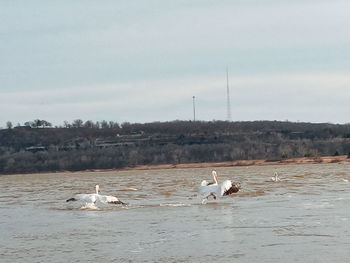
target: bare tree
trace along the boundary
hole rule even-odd
[[[72,125],[67,121],[64,121],[64,127],[67,128],[71,128]]]
[[[42,126],[42,121],[40,119],[36,119],[35,121],[34,119],[34,127],[38,128]]]
[[[83,126],[86,128],[94,128],[94,124],[93,121],[89,120],[87,120],[84,124]]]
[[[83,126],[83,121],[81,119],[77,119],[73,121],[72,126],[75,128],[79,128]]]
[[[102,120],[104,121],[101,121],[101,128],[104,129],[108,128],[109,126],[108,127],[108,122],[106,120]]]
[[[42,127],[52,127],[52,124],[49,122],[45,120],[40,121],[42,122]]]
[[[8,129],[12,129],[13,126],[11,121],[7,121],[6,124],[6,126]]]

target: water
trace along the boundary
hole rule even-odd
[[[203,206],[197,192],[197,185],[204,179],[211,179],[211,168],[190,169],[61,173],[0,176],[0,262],[178,262],[348,262],[350,242],[350,211],[349,207],[350,195],[350,168],[350,164],[312,164],[308,165],[296,165],[216,168],[220,178],[241,182],[243,190],[236,195],[209,202]],[[98,210],[92,209],[81,209],[82,204],[64,201],[76,193],[93,193],[95,184],[100,184],[101,193],[117,195],[121,200],[130,203],[127,207],[112,205],[100,205]],[[283,181],[277,183],[269,181],[276,170]]]

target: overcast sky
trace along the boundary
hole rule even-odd
[[[226,66],[229,70],[232,121],[269,120],[282,120],[316,122],[349,123],[350,116],[350,1],[296,0],[291,1],[283,0],[113,0],[63,0],[57,1],[41,0],[0,0],[0,127],[5,127],[8,120],[15,124],[36,119],[44,119],[58,125],[77,119],[98,121],[102,120],[122,122],[149,122],[193,119],[192,96],[196,96],[196,118],[200,120],[223,120],[227,119],[226,102]]]

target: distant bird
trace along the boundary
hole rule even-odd
[[[230,195],[239,191],[241,186],[240,183],[234,184],[233,184],[231,180],[226,180],[221,183],[218,182],[218,177],[216,171],[212,171],[213,181],[214,182],[209,182],[205,180],[202,181],[199,187],[199,191],[200,193],[203,197],[202,203],[204,204],[209,198],[211,196],[215,199],[218,197],[227,196],[225,195]]]
[[[271,177],[271,181],[276,182],[278,182],[282,180],[280,179],[279,176],[277,172],[275,172],[273,177]]]
[[[96,193],[90,194],[76,194],[74,197],[67,200],[66,201],[66,202],[75,201],[80,201],[85,202],[86,205],[95,205],[97,201],[98,202],[109,204],[120,204],[125,205],[127,204],[121,201],[116,197],[114,196],[100,195],[99,192],[99,185],[96,185],[95,188]]]

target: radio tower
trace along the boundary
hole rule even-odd
[[[193,101],[193,121],[196,121],[196,117],[195,106],[195,96],[192,97]]]
[[[229,85],[228,69],[227,67],[226,69],[227,85],[227,121],[231,121],[231,111],[230,100]]]

